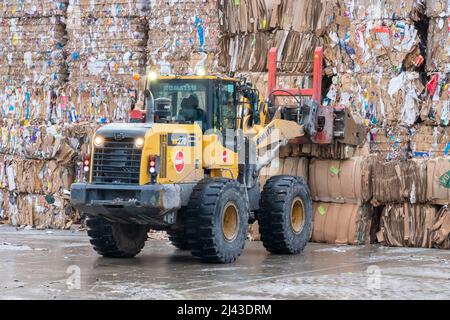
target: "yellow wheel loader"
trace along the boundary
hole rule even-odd
[[[321,106],[322,52],[319,47],[314,55],[313,89],[280,89],[276,87],[278,66],[276,49],[271,49],[269,63],[268,98],[261,100],[258,92],[247,80],[212,76],[147,76],[145,110],[134,110],[131,115],[133,123],[106,125],[98,130],[92,140],[92,155],[85,168],[89,175],[88,183],[72,184],[71,203],[87,216],[88,235],[95,250],[105,257],[135,257],[144,247],[149,229],[166,230],[173,244],[179,249],[191,251],[192,255],[206,262],[231,263],[239,257],[244,248],[249,223],[259,221],[262,242],[267,250],[276,254],[296,254],[301,252],[309,240],[312,221],[312,200],[306,181],[296,176],[274,176],[262,187],[259,183],[259,172],[277,157],[279,148],[289,143],[310,143],[329,144],[339,139],[344,143],[357,145],[364,141],[365,133],[360,120],[343,108]],[[277,104],[280,98],[294,100],[293,105]]]

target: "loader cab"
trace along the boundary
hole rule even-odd
[[[156,80],[150,82],[149,87],[153,97],[154,103],[154,122],[159,123],[186,124],[198,123],[204,132],[211,130],[218,131],[232,130],[237,129],[238,110],[237,95],[237,81],[233,79],[225,79],[217,77],[199,77],[161,77]]]

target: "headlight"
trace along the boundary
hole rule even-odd
[[[135,147],[139,149],[140,149],[144,146],[145,140],[142,138],[137,138],[135,141]]]
[[[151,71],[148,75],[148,77],[149,81],[154,82],[158,80],[158,73],[154,71]]]
[[[102,147],[104,144],[104,138],[100,136],[96,136],[94,140],[94,145],[97,147]]]

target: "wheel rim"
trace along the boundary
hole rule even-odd
[[[291,210],[291,227],[296,234],[299,234],[303,230],[305,222],[305,218],[303,201],[299,198],[298,197],[294,199]]]
[[[223,235],[226,241],[231,242],[237,238],[239,226],[239,216],[237,206],[233,203],[228,203],[225,207],[223,211],[222,227]]]

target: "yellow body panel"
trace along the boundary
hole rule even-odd
[[[232,150],[225,147],[222,142],[220,137],[217,133],[203,136],[203,168],[211,170],[211,176],[216,177],[221,177],[232,178],[237,179],[238,173],[238,160],[239,162],[238,154]]]
[[[160,160],[160,165],[165,167],[165,173],[164,177],[159,177],[156,183],[165,184],[196,182],[204,178],[204,171],[202,167],[202,133],[201,128],[197,125],[159,124],[155,124],[146,134],[141,165],[140,184],[144,185],[149,183],[151,179],[148,170],[148,160],[151,155],[166,158]],[[166,142],[164,146],[160,145],[163,143],[162,136],[166,137]]]

